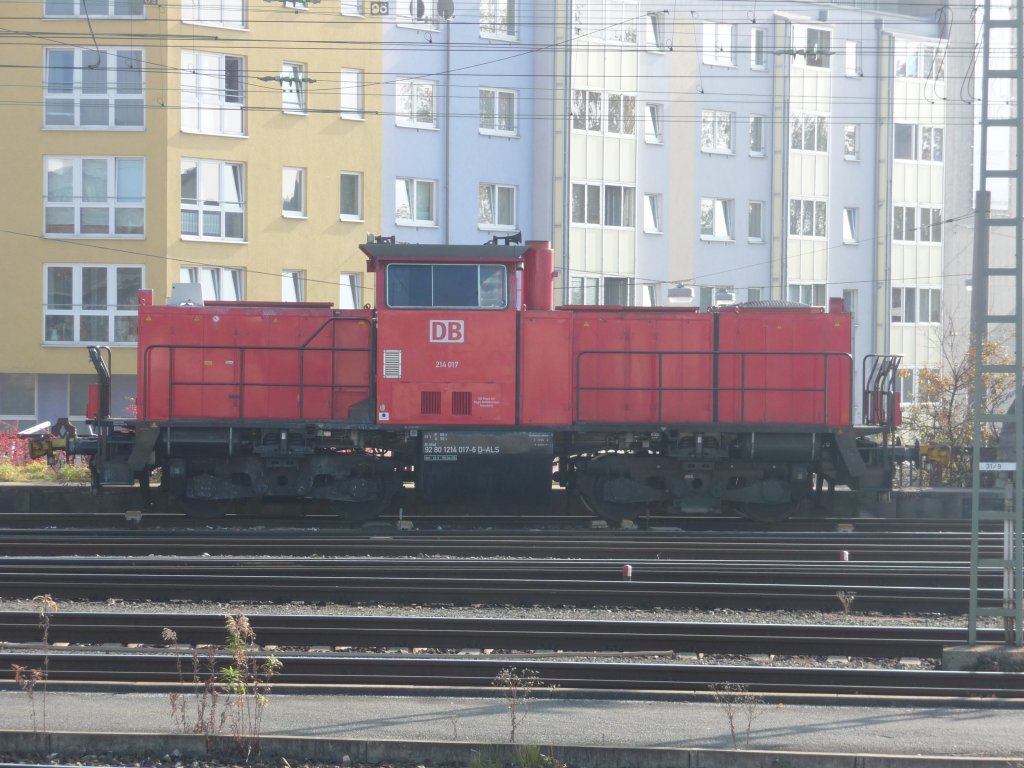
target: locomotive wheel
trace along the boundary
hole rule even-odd
[[[782,522],[789,518],[795,511],[794,503],[770,504],[764,504],[732,502],[725,505],[725,509],[733,511],[743,517],[752,521],[765,524],[773,524]]]
[[[638,519],[651,510],[652,505],[647,502],[627,503],[607,501],[604,488],[606,481],[612,478],[608,475],[593,473],[581,473],[577,478],[577,485],[579,493],[585,507],[591,512],[607,522],[620,523],[625,520],[634,520]]]

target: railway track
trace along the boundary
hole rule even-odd
[[[433,617],[284,615],[256,614],[248,617],[261,645],[300,648],[321,647],[355,649],[385,648],[422,649],[443,653],[471,648],[500,650],[504,652],[647,653],[703,653],[719,655],[768,654],[783,656],[844,656],[868,658],[939,657],[944,646],[967,642],[965,628],[835,625],[768,624]],[[181,641],[192,645],[222,644],[225,634],[223,615],[213,614],[59,612],[50,615],[49,642],[79,646],[92,644],[159,645],[164,627],[173,629]],[[4,611],[0,613],[0,643],[33,643],[40,639],[38,612]],[[1001,642],[1004,634],[997,629],[981,629],[980,642]]]
[[[854,562],[897,561],[969,562],[970,535],[963,533],[764,533],[580,532],[569,533],[492,531],[468,533],[349,533],[266,530],[228,531],[214,530],[130,532],[92,531],[71,532],[48,530],[12,531],[0,531],[0,553],[23,556],[165,555],[184,556],[223,555],[259,556],[406,557],[438,556],[487,557],[654,559],[796,561],[836,561],[845,551]],[[998,535],[984,535],[982,548],[994,556],[1001,552],[1002,540]]]
[[[941,697],[1021,700],[1024,673],[1004,673],[739,666],[690,664],[556,661],[532,659],[521,667],[506,659],[343,656],[330,654],[281,654],[282,670],[273,680],[277,692],[298,691],[404,693],[427,689],[434,693],[480,693],[494,690],[493,682],[499,671],[512,667],[532,669],[546,686],[554,686],[559,693],[609,692],[619,697],[645,697],[655,694],[682,696],[705,693],[724,683],[740,684],[751,692],[771,696],[794,695],[819,697],[866,696],[876,702],[883,698],[915,699]],[[130,686],[132,691],[190,689],[191,658],[170,654],[136,653],[56,653],[49,655],[48,684],[51,690],[88,686]],[[44,662],[40,653],[0,652],[0,669],[9,670],[12,663],[36,669]],[[227,657],[214,663],[228,663]]]
[[[858,610],[962,613],[967,609],[968,566],[897,562],[851,563],[644,560],[632,562],[632,579],[623,578],[621,561],[597,560],[350,558],[234,558],[151,557],[31,558],[11,557],[0,560],[0,596],[26,598],[48,591],[58,599],[91,598],[277,601],[452,604],[607,605],[638,607],[760,607],[835,610],[838,592],[855,592]],[[981,574],[982,597],[996,598],[1000,584],[997,572]]]

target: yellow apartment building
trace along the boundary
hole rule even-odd
[[[84,418],[87,386],[94,378],[84,347],[97,344],[113,348],[113,414],[130,415],[135,391],[135,300],[139,288],[153,288],[156,303],[165,301],[174,282],[199,283],[204,299],[329,302],[342,307],[362,306],[372,295],[357,246],[369,231],[380,232],[381,105],[378,88],[365,86],[383,71],[380,24],[351,0],[178,0],[41,0],[8,4],[0,60],[5,85],[0,117],[7,181],[0,213],[0,257],[3,261],[0,319],[5,330],[0,369],[0,422],[22,427],[66,415]]]

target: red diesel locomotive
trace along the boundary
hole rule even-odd
[[[110,418],[108,365],[99,347],[89,351],[100,378],[94,389],[93,435],[32,436],[35,454],[89,454],[96,487],[140,484],[147,504],[165,504],[204,516],[267,500],[315,502],[356,523],[381,513],[410,480],[415,497],[425,502],[518,505],[547,499],[554,481],[578,495],[593,513],[615,522],[655,509],[678,511],[732,510],[760,520],[781,519],[815,494],[824,480],[868,491],[889,491],[894,461],[903,457],[892,436],[899,412],[896,390],[898,357],[867,357],[864,383],[854,392],[850,316],[834,298],[828,310],[776,301],[710,309],[553,306],[553,254],[548,244],[459,246],[375,243],[362,246],[376,280],[376,309],[334,310],[329,304],[189,301],[154,307],[151,291],[141,291],[139,305],[137,418],[118,422]],[[863,396],[865,424],[853,425],[853,396]],[[148,488],[155,468],[163,469],[159,488]]]

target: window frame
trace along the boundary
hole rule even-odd
[[[359,272],[341,272],[339,275],[339,301],[338,308],[342,310],[360,310],[364,305],[362,298],[362,291],[363,273]],[[346,306],[345,295],[347,289],[352,305],[351,307]]]
[[[42,231],[44,239],[130,239],[141,240],[146,238],[147,206],[147,170],[145,157],[129,156],[72,156],[44,155],[43,160],[43,190]],[[84,168],[86,163],[104,162],[104,180],[106,188],[102,199],[89,200],[84,190],[87,181]],[[122,199],[118,190],[122,176],[128,169],[122,170],[121,164],[135,163],[140,175],[135,185],[141,193],[141,197],[125,195]],[[50,182],[61,177],[52,177],[50,173],[60,173],[60,168],[51,169],[51,163],[71,164],[71,194],[63,191],[55,192]],[[97,212],[103,209],[107,210],[107,225],[105,231],[83,232],[83,217],[89,211]],[[118,232],[118,211],[141,211],[141,231]],[[51,226],[69,226],[55,221],[51,222],[49,211],[70,210],[72,214],[71,231],[50,230]],[[135,230],[140,228],[133,226],[126,229]]]
[[[479,89],[479,133],[483,135],[510,138],[518,137],[519,119],[519,95],[517,90],[482,85]],[[512,127],[507,130],[500,127],[502,120],[502,96],[511,96],[512,111],[511,116]],[[485,126],[485,101],[491,101],[491,114],[493,126]]]
[[[734,242],[734,200],[725,198],[701,197],[698,210],[699,216],[699,225],[698,229],[701,241],[716,242]],[[711,231],[705,231],[705,217],[707,208],[710,208],[711,220]],[[719,222],[723,225],[725,233],[720,232],[718,228]]]
[[[131,347],[137,345],[138,289],[133,292],[126,303],[118,303],[118,270],[126,270],[138,273],[137,285],[141,288],[146,286],[146,272],[144,264],[106,264],[47,262],[43,264],[42,325],[42,343],[44,347],[79,347],[97,343],[118,347]],[[85,270],[101,270],[106,270],[104,308],[86,308],[84,277]],[[51,307],[51,269],[71,270],[71,303],[55,302]],[[82,339],[82,319],[89,317],[107,318],[107,339]],[[72,327],[72,339],[48,339],[47,319],[70,316]],[[117,340],[119,319],[125,321],[129,328],[135,322],[134,338],[127,340]]]
[[[69,14],[47,13],[47,7],[49,0],[44,0],[43,7],[43,18],[50,19],[77,19],[89,17],[93,19],[144,19],[146,6],[143,0],[128,0],[138,8],[138,13],[122,14],[116,13],[118,3],[122,0],[108,0],[107,5],[108,11],[112,9],[116,12],[96,13],[95,8],[89,8],[88,14],[81,11],[86,0],[68,0],[73,7],[73,12]]]
[[[280,75],[281,82],[282,110],[284,114],[298,115],[303,116],[308,114],[308,72],[306,63],[290,61],[284,61]]]
[[[570,120],[571,130],[584,133],[595,134],[600,134],[604,131],[605,102],[603,92],[589,89],[572,89],[572,95]],[[582,123],[583,127],[579,127],[577,123]],[[595,116],[597,123],[594,128]]]
[[[341,68],[339,74],[340,118],[346,120],[365,121],[364,88],[364,70],[347,68]]]
[[[843,158],[847,161],[860,161],[860,128],[859,124],[844,124],[843,135]],[[850,149],[850,138],[852,135],[852,153]]]
[[[666,20],[668,16],[668,11],[659,10],[646,12],[645,21],[645,47],[648,52],[661,53],[670,52],[672,48],[668,34]]]
[[[942,245],[943,240],[942,221],[942,208],[935,206],[919,206],[917,237],[919,243]]]
[[[812,283],[792,282],[787,284],[787,290],[786,295],[788,301],[800,303],[809,306],[826,308],[828,303],[827,283]],[[796,298],[793,298],[795,288]],[[807,297],[808,301],[804,300]]]
[[[647,234],[664,234],[663,213],[663,195],[660,193],[644,193],[643,198],[643,231]]]
[[[636,218],[635,214],[636,198],[636,189],[634,185],[604,183],[602,187],[602,224],[605,228],[626,229],[635,229]],[[610,196],[614,196],[616,190],[618,190],[619,200],[617,205],[613,205]]]
[[[241,268],[226,267],[198,266],[180,267],[179,274],[182,282],[191,282],[200,286],[204,301],[245,301],[245,270]],[[231,286],[230,296],[225,296],[227,286]],[[212,288],[212,295],[207,295],[206,287]],[[198,278],[193,281],[192,277]]]
[[[396,177],[395,222],[396,226],[427,227],[437,227],[437,184],[435,180],[412,177]],[[409,208],[411,216],[407,218],[400,218],[398,204],[398,183],[412,182],[412,196],[409,200]],[[431,190],[430,197],[431,219],[420,219],[416,218],[420,185],[425,185]]]
[[[343,171],[339,175],[339,220],[343,221],[358,222],[364,221],[363,192],[363,172]],[[357,212],[353,213],[347,213],[343,210],[344,200],[344,177],[351,177],[356,179],[356,202]]]
[[[307,202],[307,180],[306,168],[300,167],[284,166],[282,170],[282,206],[281,213],[284,218],[297,219],[308,219]],[[298,189],[299,195],[299,204],[297,208],[288,208],[288,202],[295,197],[288,198],[286,188],[288,187],[289,175],[293,176],[292,190]]]
[[[605,95],[604,103],[605,107],[605,118],[604,123],[607,135],[629,137],[635,136],[636,130],[636,94],[616,92],[610,92]],[[619,130],[613,129],[613,103],[619,104],[617,118]]]
[[[479,13],[479,34],[481,38],[511,41],[519,40],[519,20],[520,8],[517,0],[480,0]],[[496,8],[505,5],[505,16],[496,11],[487,13],[485,22],[485,6],[492,6]],[[513,7],[510,22],[508,16],[508,5]]]
[[[13,422],[19,422],[23,419],[31,422],[36,423],[39,398],[38,393],[38,375],[31,373],[0,372],[0,421]],[[6,398],[3,394],[8,377],[23,379],[31,384],[32,411],[24,413],[6,409]],[[94,380],[94,376],[89,378]]]
[[[207,135],[246,136],[247,123],[246,61],[244,57],[231,55],[220,52],[204,51],[184,48],[181,52],[181,80],[179,88],[181,103],[181,131],[185,133]],[[238,61],[238,101],[229,101],[228,76],[228,59]],[[219,130],[205,130],[203,116],[216,114]],[[224,129],[228,116],[238,113],[239,131]],[[204,78],[215,78],[217,85],[216,90],[204,85]],[[216,70],[208,70],[204,58],[217,60]],[[186,126],[186,119],[193,110],[195,115],[194,126]],[[195,80],[190,86],[186,84],[186,78]]]
[[[794,114],[791,120],[790,127],[789,148],[794,151],[822,154],[827,154],[829,146],[829,134],[830,124],[827,116],[815,114]],[[813,137],[813,146],[808,147],[807,136]],[[794,146],[795,140],[799,136],[799,146]]]
[[[601,183],[582,182],[572,182],[570,186],[570,225],[597,227],[602,226],[603,216],[603,191]],[[576,200],[578,190],[583,193],[583,217],[580,221],[576,215],[577,211]]]
[[[763,27],[756,26],[751,28],[750,59],[750,69],[756,71],[767,71],[767,30]]]
[[[664,104],[657,102],[645,102],[644,117],[644,143],[654,145],[664,145]]]
[[[750,157],[766,157],[766,140],[764,128],[766,124],[766,116],[761,114],[749,114],[748,127],[749,132],[748,143],[748,153]],[[755,135],[759,137],[759,141],[757,145],[754,144]],[[755,133],[755,125],[758,126]]]
[[[892,214],[892,242],[903,242],[912,243],[917,242],[917,207],[913,205],[893,205]]]
[[[831,57],[833,53],[831,48],[833,33],[831,29],[812,25],[801,25],[795,29],[794,48],[801,52],[795,58],[795,62],[805,68],[831,70]],[[824,48],[817,48],[818,42],[811,43],[812,36],[827,36],[828,42]]]
[[[418,78],[398,78],[395,82],[395,125],[400,127],[424,130],[438,130],[438,120],[436,100],[437,96],[437,83],[433,80]],[[419,92],[421,88],[429,88],[430,120],[426,121],[418,120],[417,100],[423,98]],[[403,99],[407,99],[409,108],[408,113],[404,111],[402,104]],[[401,93],[404,87],[410,88],[411,92],[407,94]]]
[[[717,22],[704,22],[702,26],[701,53],[701,60],[704,65],[712,66],[736,67],[736,25],[731,23]],[[723,42],[727,39],[727,44]]]
[[[410,263],[396,262],[386,265],[386,287],[385,304],[390,309],[448,309],[462,311],[503,311],[508,309],[510,304],[509,275],[507,265],[490,263]],[[465,305],[438,304],[433,301],[437,285],[443,281],[438,278],[437,270],[447,268],[466,268],[474,266],[477,270],[477,306]],[[392,270],[403,267],[430,267],[431,304],[427,305],[392,303],[392,287],[395,283]],[[500,305],[482,305],[484,277],[480,271],[484,268],[499,270],[502,277],[502,297]]]
[[[517,228],[516,223],[518,219],[518,188],[513,185],[487,182],[480,182],[479,187],[478,229],[482,231],[511,231]],[[500,222],[496,220],[502,208],[500,198],[502,193],[511,194],[511,222]],[[489,203],[493,221],[484,221],[484,192],[489,193],[490,198]]]
[[[842,208],[843,224],[843,244],[848,245],[855,245],[858,243],[859,215],[859,207],[848,206]]]
[[[205,8],[210,5],[209,0],[182,0],[181,11],[181,20],[183,24],[189,24],[231,29],[244,31],[248,29],[248,0],[217,0],[220,19],[198,18],[200,13]],[[237,15],[239,19],[237,23],[225,20],[228,15],[227,10],[234,10],[237,5]]]
[[[942,297],[941,287],[935,286],[900,285],[892,286],[890,294],[890,323],[904,325],[941,325]],[[928,314],[928,319],[921,319],[921,314]],[[922,300],[926,295],[928,300]]]
[[[304,303],[306,300],[306,270],[283,270],[281,275],[282,279],[282,302],[293,303]],[[289,289],[294,298],[289,298]]]
[[[722,110],[701,110],[701,119],[700,146],[702,153],[709,154],[734,155],[734,133],[735,113]],[[719,140],[723,136],[721,128],[724,121],[725,125],[725,134],[726,142],[724,146],[720,145]],[[710,137],[710,141],[705,140]]]
[[[748,202],[748,223],[747,242],[750,243],[760,244],[765,242],[764,231],[764,215],[765,205],[764,201],[758,201],[752,200]],[[756,233],[753,226],[754,218],[753,213],[756,208],[757,212],[757,222]]]
[[[863,77],[863,70],[860,46],[859,41],[847,40],[844,46],[844,75],[847,77]]]
[[[144,131],[146,127],[146,74],[145,49],[137,46],[119,47],[115,46],[87,47],[52,46],[44,48],[43,105],[43,130],[68,131]],[[105,74],[105,90],[96,90],[99,83],[85,83],[85,73],[97,71],[100,61],[95,66],[86,63],[86,57],[102,53],[102,70]],[[118,106],[138,109],[139,123],[118,124]],[[71,123],[52,122],[51,108],[61,105],[71,108]],[[106,122],[83,123],[83,111],[92,108],[106,110]],[[138,69],[138,83],[120,83],[121,73]],[[59,65],[52,61],[58,54],[71,55],[71,67]],[[112,59],[117,65],[129,61],[129,66],[110,66]],[[68,72],[63,78],[54,77],[56,72]]]
[[[827,200],[819,198],[798,198],[794,197],[789,199],[789,217],[787,229],[788,236],[793,237],[812,239],[827,239],[828,233],[828,207]],[[794,203],[800,207],[797,213],[797,231],[794,231]],[[808,214],[806,210],[808,206],[810,210],[810,232],[804,232]],[[824,231],[819,233],[819,223],[823,225]]]
[[[203,158],[182,157],[180,163],[183,177],[186,165],[195,164],[196,188],[195,202],[185,203],[193,198],[182,197],[185,189],[181,188],[179,197],[181,211],[183,218],[186,211],[194,211],[197,218],[196,228],[197,234],[185,233],[185,227],[181,226],[181,239],[220,242],[240,243],[246,241],[247,215],[247,196],[246,192],[247,174],[246,164],[241,162]],[[218,182],[217,199],[213,200],[203,187],[209,179],[203,177],[210,166],[216,166]],[[210,235],[204,234],[207,217],[215,213],[218,217],[220,235]],[[228,237],[226,233],[230,221],[229,216],[240,216],[241,234],[237,237]],[[238,200],[225,199],[225,177],[229,172],[234,182]]]

